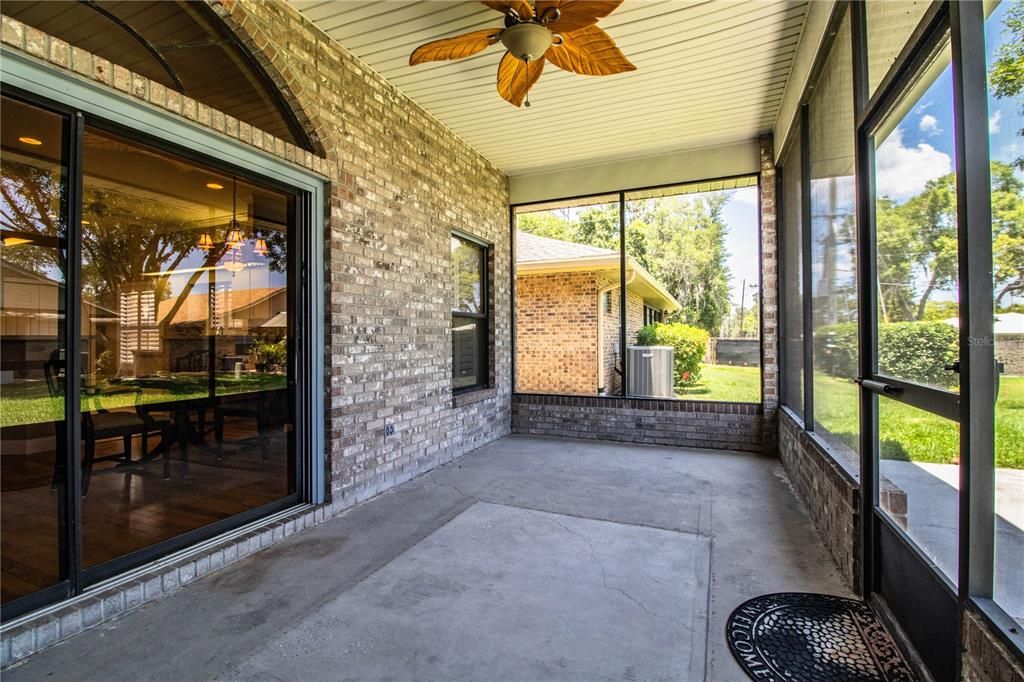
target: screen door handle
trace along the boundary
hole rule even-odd
[[[875,380],[857,378],[855,381],[863,387],[874,392],[889,395],[897,395],[901,393],[902,389],[896,386]]]

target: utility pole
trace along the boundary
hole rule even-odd
[[[743,335],[744,315],[746,283],[746,279],[744,278],[741,285],[741,299],[739,313],[739,326],[738,337],[742,339]]]

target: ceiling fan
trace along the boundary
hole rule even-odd
[[[498,66],[497,88],[500,95],[515,106],[530,106],[528,92],[539,79],[546,60],[564,70],[583,75],[609,75],[636,70],[634,66],[617,47],[611,37],[596,25],[599,19],[608,15],[621,4],[623,0],[536,0],[532,3],[525,0],[480,0],[485,6],[504,13],[504,28],[483,29],[456,37],[433,41],[417,47],[409,57],[410,66],[426,62],[459,59],[473,55],[500,41],[508,49]]]

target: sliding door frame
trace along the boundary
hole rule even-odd
[[[97,583],[270,514],[301,503],[319,504],[325,500],[324,411],[324,229],[328,191],[326,178],[90,82],[69,77],[5,48],[0,82],[5,95],[65,116],[63,148],[67,166],[65,269],[65,290],[61,301],[65,314],[64,343],[67,378],[64,414],[67,427],[63,444],[67,484],[59,506],[61,582],[2,605],[2,618],[6,622],[54,602],[88,592]],[[81,244],[83,143],[86,124],[284,192],[293,197],[289,241],[289,304],[292,330],[289,386],[293,391],[295,461],[293,491],[280,499],[86,569],[82,562],[80,384],[69,378],[81,376],[81,285],[81,254],[75,245]]]

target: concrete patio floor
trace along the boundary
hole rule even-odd
[[[724,643],[724,622],[733,606],[757,594],[789,590],[848,594],[776,460],[751,454],[512,436],[489,445],[171,595],[41,653],[4,673],[5,680],[76,679],[221,680],[493,680],[587,679],[745,681]]]

